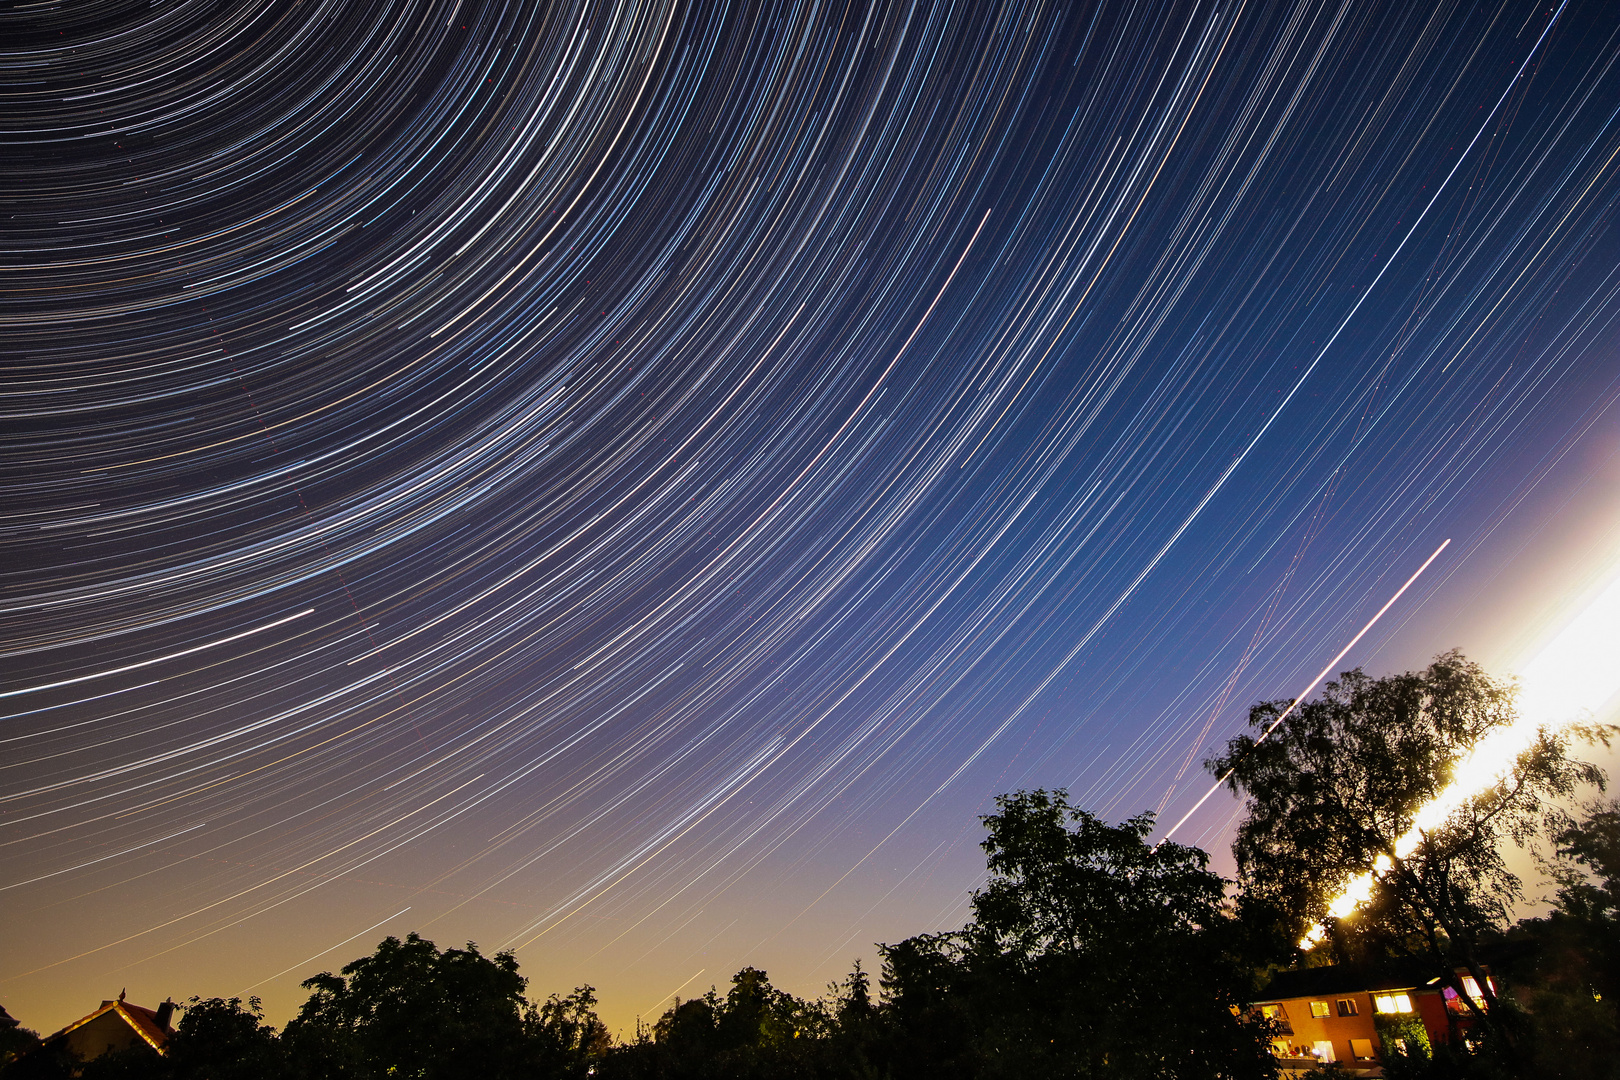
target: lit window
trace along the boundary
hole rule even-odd
[[[1263,1017],[1267,1019],[1278,1020],[1286,1020],[1286,1014],[1283,1008],[1280,1004],[1269,1004],[1262,1005],[1260,1010]]]
[[[1374,1054],[1371,1039],[1350,1039],[1352,1057],[1357,1060],[1373,1060]]]
[[[1405,993],[1376,994],[1375,1001],[1377,1012],[1384,1014],[1409,1013],[1413,1011],[1409,995]]]
[[[1327,1040],[1320,1040],[1313,1043],[1311,1054],[1320,1062],[1329,1063],[1336,1060],[1332,1042]]]
[[[1349,1017],[1358,1015],[1358,1009],[1357,1002],[1352,999],[1337,999],[1337,1005],[1338,1015],[1342,1017]]]
[[[1313,1018],[1323,1018],[1328,1017],[1330,1012],[1328,1002],[1324,1001],[1312,1001],[1310,1004],[1310,1013]]]

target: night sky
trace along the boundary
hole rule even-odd
[[[977,818],[1000,791],[1055,785],[1110,819],[1153,808],[1168,825],[1209,787],[1201,760],[1240,728],[1253,701],[1296,694],[1445,538],[1453,543],[1341,665],[1404,670],[1453,645],[1505,674],[1620,551],[1620,8],[1612,3],[940,3],[374,3],[361,0],[9,3],[0,17],[1,363],[0,1005],[47,1032],[127,988],[132,1001],[259,993],[279,1023],[304,999],[299,980],[368,952],[388,932],[514,950],[539,995],[592,982],[618,1030],[753,963],[789,991],[812,995],[883,941],[960,925],[984,869]],[[1177,835],[1223,854],[1237,804],[1220,795]]]

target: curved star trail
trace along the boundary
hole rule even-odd
[[[1616,444],[1620,14],[1611,5],[1183,3],[836,4],[183,2],[103,3],[15,6],[2,16],[4,547],[1,571],[0,986],[23,1021],[48,1028],[125,982],[154,997],[258,987],[285,1014],[303,977],[392,931],[513,948],[544,990],[592,980],[626,1019],[690,982],[755,962],[807,993],[874,941],[953,924],[977,878],[973,815],[999,790],[1061,784],[1098,813],[1186,810],[1204,783],[1197,764],[1259,698],[1289,693],[1448,535],[1458,543],[1354,663],[1415,663],[1457,642],[1398,639],[1424,603],[1444,617],[1476,608],[1541,525],[1595,499]],[[1210,806],[1184,836],[1218,846],[1231,807]]]

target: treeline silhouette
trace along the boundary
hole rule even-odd
[[[1380,882],[1361,914],[1327,922],[1326,940],[1305,954],[1295,942],[1323,913],[1344,866],[1370,865],[1481,734],[1512,720],[1511,691],[1453,653],[1423,671],[1374,680],[1352,671],[1276,725],[1287,702],[1257,704],[1250,723],[1275,732],[1265,744],[1239,736],[1208,766],[1248,797],[1235,848],[1240,880],[1223,881],[1198,847],[1150,842],[1152,814],[1112,824],[1070,805],[1064,792],[1030,791],[1003,796],[984,821],[988,877],[963,928],[882,945],[876,980],[858,965],[817,1000],[802,999],[773,986],[764,971],[745,966],[726,987],[675,1003],[625,1041],[610,1039],[589,986],[531,1003],[515,957],[387,937],[372,954],[304,981],[310,997],[280,1032],[264,1022],[255,1000],[191,1000],[162,1056],[142,1047],[81,1062],[22,1039],[0,1080],[159,1078],[163,1080],[577,1080],[813,1080],[1035,1080],[1050,1077],[1211,1080],[1278,1077],[1274,1023],[1248,1007],[1271,976],[1287,966],[1404,960],[1462,991],[1462,972],[1476,972],[1490,999],[1476,1003],[1467,1041],[1382,1048],[1382,1074],[1394,1078],[1523,1077],[1620,1080],[1620,803],[1589,802],[1580,821],[1561,810],[1582,784],[1603,785],[1603,770],[1568,756],[1570,738],[1608,739],[1613,727],[1544,734],[1496,788],[1476,796]],[[1549,916],[1509,924],[1518,883],[1501,860],[1502,844],[1539,838],[1559,896]]]
[[[1115,826],[1069,808],[1062,794],[1031,792],[1005,797],[987,821],[992,880],[973,900],[974,917],[961,932],[920,935],[882,948],[878,986],[859,965],[819,1000],[803,1000],[772,985],[764,971],[746,967],[722,990],[675,1002],[649,1027],[616,1044],[597,1017],[591,987],[531,1004],[516,960],[509,952],[486,956],[475,947],[442,949],[417,935],[385,939],[371,955],[305,981],[309,999],[280,1033],[262,1021],[254,1001],[208,999],[187,1006],[162,1058],[142,1046],[79,1064],[44,1053],[23,1057],[4,1078],[66,1076],[79,1067],[87,1080],[142,1077],[169,1080],[381,1080],[404,1077],[432,1080],[784,1078],[1115,1076],[1265,1076],[1273,1073],[1265,1024],[1240,1010],[1255,975],[1244,924],[1224,903],[1225,884],[1196,847],[1146,844],[1152,818],[1143,816]]]

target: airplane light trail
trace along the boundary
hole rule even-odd
[[[1256,746],[1271,735],[1274,731],[1372,628],[1452,542],[1448,537],[1436,549],[1359,631],[1275,719],[1255,741]],[[1230,777],[1233,770],[1229,769],[1210,788],[1160,839],[1159,845],[1169,839]]]

